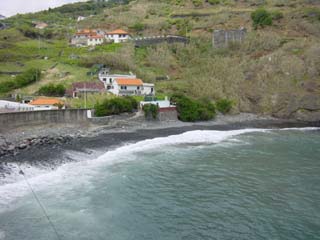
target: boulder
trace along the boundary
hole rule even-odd
[[[26,149],[29,145],[24,143],[21,144],[17,147],[22,150],[22,149]]]
[[[281,118],[290,118],[303,121],[307,121],[311,122],[320,121],[320,95],[315,93],[309,93],[309,94],[301,96],[293,94],[282,94],[273,110],[273,116]]]

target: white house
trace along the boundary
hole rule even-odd
[[[60,108],[65,109],[65,105],[61,100],[54,98],[40,98],[36,99],[29,103],[33,106],[34,106],[34,110],[38,111],[41,110],[56,110]]]
[[[133,78],[116,78],[112,86],[108,91],[116,95],[122,96],[141,95],[142,95],[143,83],[141,79]]]
[[[16,102],[0,100],[0,112],[9,112],[26,111],[34,111],[34,106],[27,104],[20,103]]]
[[[82,21],[86,19],[86,17],[82,16],[78,16],[77,21],[78,22]]]
[[[119,43],[128,41],[130,37],[129,33],[123,30],[119,29],[115,30],[114,31],[105,33],[105,36],[106,40],[111,41],[115,43]]]
[[[104,37],[101,35],[91,35],[93,36],[89,36],[87,39],[87,46],[94,46],[103,44],[104,40]]]
[[[146,84],[147,86],[145,89],[145,85],[141,79],[133,78],[116,78],[113,84],[109,90],[108,91],[116,95],[123,96],[144,95],[155,95],[154,84]]]
[[[136,75],[130,73],[130,75],[115,74],[111,74],[109,73],[109,69],[105,68],[104,68],[100,70],[99,75],[99,80],[104,83],[106,90],[116,95],[155,95],[155,88],[154,84],[149,83],[145,83],[140,79],[138,79]]]
[[[150,83],[143,83],[142,94],[143,95],[155,95],[155,85]]]
[[[109,69],[105,68],[104,68],[100,70],[99,75],[99,80],[104,83],[106,89],[109,90],[111,89],[116,79],[119,78],[135,79],[136,77],[137,76],[131,73],[129,74],[131,75],[117,74],[111,74],[109,73]]]
[[[97,30],[85,29],[77,31],[77,33],[72,37],[71,41],[71,45],[74,45],[78,47],[85,46],[94,46],[100,44],[102,44],[104,39],[103,40],[103,35],[100,34],[99,35]]]

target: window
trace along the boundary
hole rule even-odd
[[[105,83],[107,79],[105,78],[103,78],[103,80]]]
[[[140,86],[139,87],[138,85],[137,90],[140,90]]]
[[[110,77],[109,82],[112,83],[112,78],[111,79]]]

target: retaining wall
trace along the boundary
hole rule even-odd
[[[234,30],[215,30],[213,33],[213,46],[217,48],[227,47],[229,44],[230,43],[236,43],[234,42],[240,43],[244,41],[247,33],[247,30],[244,28],[240,28],[242,29]]]
[[[0,131],[2,132],[21,127],[26,127],[39,126],[49,124],[88,124],[89,122],[87,116],[88,109],[67,109],[65,110],[58,110],[38,111],[22,112],[0,113]]]

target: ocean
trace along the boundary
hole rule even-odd
[[[34,166],[21,166],[27,180],[21,175],[16,176],[16,182],[0,185],[0,240],[12,240],[101,239],[120,240],[135,239],[139,240],[148,239],[164,240],[227,239],[257,240],[262,239],[309,239],[320,239],[320,130],[313,128],[306,129],[282,129],[278,130],[250,129],[226,131],[190,131],[182,134],[145,140],[116,147],[94,159],[87,159],[82,154],[77,161],[65,164],[51,171],[38,169]],[[35,199],[38,198],[45,212]],[[35,192],[33,196],[31,189]]]

